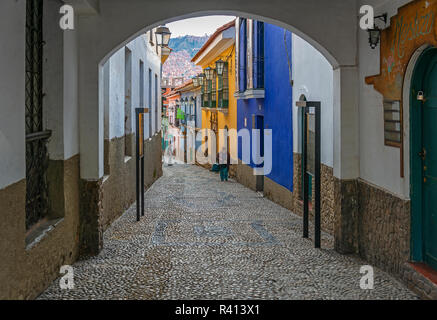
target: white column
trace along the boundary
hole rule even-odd
[[[334,152],[333,156],[334,162],[334,176],[340,179],[346,180],[351,179],[355,179],[359,177],[359,129],[358,70],[357,66],[340,66],[334,70],[334,117],[333,122]]]
[[[94,180],[100,179],[103,175],[103,160],[104,112],[103,108],[104,94],[103,68],[88,50],[88,45],[82,44],[79,53],[80,57],[79,98],[80,108],[79,106],[80,121],[79,125],[80,135],[80,163],[81,179]]]
[[[77,30],[69,30],[64,32],[64,75],[63,100],[63,125],[64,147],[64,159],[68,159],[79,153],[79,117],[78,84],[78,47]]]

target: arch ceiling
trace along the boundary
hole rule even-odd
[[[211,15],[235,15],[257,19],[283,27],[293,32],[310,43],[324,55],[334,68],[341,66],[355,66],[357,51],[356,41],[358,8],[355,0],[238,0],[203,1],[193,0],[99,0],[70,0],[70,3],[80,8],[79,27],[81,46],[86,42],[88,49],[93,51],[99,64],[119,48],[143,32],[158,25],[192,17]]]

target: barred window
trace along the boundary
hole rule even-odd
[[[205,80],[201,88],[201,99],[202,103],[201,106],[204,107],[208,107],[208,101],[207,86],[206,80]]]
[[[218,107],[221,108],[227,108],[229,105],[229,78],[228,63],[225,63],[223,70],[223,75],[219,76],[218,77]]]
[[[211,104],[212,94],[212,80],[207,80],[207,85],[206,100],[205,107],[207,107],[209,108]]]
[[[211,106],[212,94],[212,80],[207,80],[208,87],[207,87],[208,103],[207,107],[210,107]]]
[[[240,27],[239,34],[239,50],[237,60],[238,66],[239,88],[237,88],[240,92],[244,92],[247,87],[246,67],[247,53],[246,55],[247,47],[247,39],[246,41],[247,35],[247,19],[241,18],[240,24],[239,29]]]
[[[49,189],[47,175],[49,160],[47,148],[47,144],[51,134],[49,130],[45,132],[43,122],[43,54],[43,0],[28,0],[26,4],[26,9],[25,78],[25,116],[26,152],[26,217],[25,222],[27,230],[49,215]]]
[[[216,89],[217,91],[217,84],[215,72],[212,79],[213,80],[207,80],[207,96],[206,107],[213,108],[217,107],[216,106],[217,94]]]
[[[248,89],[252,89],[254,88],[253,77],[254,70],[253,69],[254,53],[254,49],[253,45],[254,45],[253,37],[254,21],[251,19],[247,19],[246,24],[246,32],[247,36],[246,43],[246,57],[247,55],[246,62],[246,90]]]
[[[215,108],[217,105],[216,100],[217,102],[217,79],[216,74],[214,71],[213,79],[211,82],[211,95],[210,106],[211,108]]]
[[[256,43],[256,49],[254,53],[255,55],[253,63],[254,77],[255,88],[264,88],[264,23],[257,21],[255,28],[256,35],[255,39]]]

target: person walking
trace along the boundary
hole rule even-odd
[[[224,147],[220,153],[219,165],[221,182],[222,181],[228,181],[229,168],[230,164],[230,155],[226,150]]]

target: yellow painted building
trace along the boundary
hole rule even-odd
[[[224,139],[220,137],[220,130],[225,128],[230,129],[237,129],[237,101],[234,97],[235,87],[235,21],[233,21],[215,30],[216,31],[193,58],[192,61],[197,65],[201,66],[205,75],[202,88],[202,129],[209,129],[215,132],[216,136],[216,151],[219,152],[222,148],[224,144]],[[237,159],[237,151],[236,136],[232,136],[233,141],[228,140],[227,144],[231,146],[230,152],[232,159]],[[216,62],[220,60],[224,62],[223,75],[219,75]],[[210,151],[213,146],[211,144],[212,140],[209,136],[208,148]],[[212,74],[211,80],[207,80],[207,73]]]

